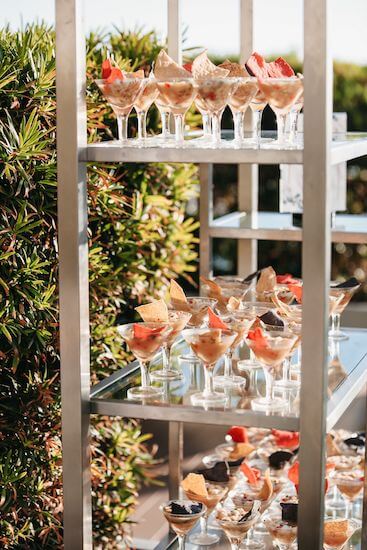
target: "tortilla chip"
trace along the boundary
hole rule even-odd
[[[258,499],[262,501],[267,501],[272,497],[273,493],[273,484],[270,477],[270,471],[268,468],[265,473],[263,485],[256,497]]]
[[[156,79],[162,80],[172,78],[187,78],[191,77],[191,73],[178,64],[163,50],[161,50],[157,57],[156,62],[154,68],[154,75]]]
[[[208,494],[207,489],[205,483],[205,477],[201,474],[189,473],[185,479],[181,482],[181,486],[184,491],[192,493],[202,497],[208,498]]]
[[[235,297],[231,297],[228,299],[227,306],[228,310],[231,311],[235,311],[239,309],[241,303],[240,300]]]
[[[237,460],[241,458],[245,458],[249,455],[255,450],[254,446],[248,443],[237,443],[235,447],[231,452],[229,455],[229,459],[232,460]]]
[[[216,297],[221,295],[222,294],[222,290],[220,286],[218,284],[211,280],[200,276],[200,280],[209,287],[210,292],[211,290],[212,295]]]
[[[135,308],[135,309],[140,315],[144,322],[168,322],[168,309],[166,303],[162,300],[157,300],[150,303],[139,306]]]
[[[276,273],[273,268],[269,266],[269,267],[262,269],[259,280],[257,282],[256,289],[257,293],[261,293],[265,291],[271,291],[276,287],[277,281]]]
[[[186,304],[187,304],[187,298],[181,286],[173,279],[171,279],[170,284],[170,297],[172,301],[178,302],[182,302]]]
[[[193,62],[192,67],[192,74],[195,79],[199,79],[215,77],[221,77],[223,78],[229,75],[229,70],[218,67],[209,60],[205,49],[205,51],[198,55]]]
[[[327,434],[326,437],[326,444],[327,456],[339,456],[343,453],[339,450],[331,434]]]

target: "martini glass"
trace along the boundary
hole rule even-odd
[[[294,148],[286,139],[286,118],[292,107],[303,93],[303,79],[296,77],[290,77],[288,78],[274,78],[258,79],[258,84],[260,91],[265,95],[266,99],[276,116],[277,122],[277,131],[278,133],[277,140],[269,145],[271,148],[284,149]]]
[[[154,139],[162,146],[173,143],[174,135],[170,131],[170,114],[171,114],[169,106],[164,103],[160,95],[159,95],[155,102],[155,104],[160,114],[161,118],[161,123],[162,129],[161,134],[157,135]]]
[[[144,399],[154,398],[162,394],[162,389],[151,386],[150,381],[148,365],[157,353],[165,344],[172,329],[167,323],[139,322],[118,326],[117,330],[130,349],[134,356],[138,359],[141,373],[141,386],[128,389],[127,395],[129,399],[143,400]]]
[[[232,112],[234,124],[234,142],[236,146],[246,145],[247,141],[252,145],[254,144],[254,140],[244,140],[244,118],[250,104],[254,98],[258,90],[257,81],[255,77],[241,77],[243,78],[238,78],[237,87],[228,100],[228,104]]]
[[[178,540],[178,550],[184,550],[185,546],[185,539],[189,531],[194,528],[199,520],[207,511],[207,509],[205,505],[196,501],[190,500],[175,500],[171,501],[167,501],[159,507],[173,531],[177,534]],[[196,508],[201,508],[198,512],[191,512],[192,507],[195,511]],[[180,512],[184,512],[185,510],[190,513],[177,513]],[[176,513],[172,513],[173,509]]]
[[[203,392],[194,394],[190,397],[194,405],[213,406],[224,403],[227,398],[225,394],[214,392],[213,373],[215,365],[218,361],[225,354],[236,338],[236,333],[230,330],[203,328],[196,328],[194,329],[185,329],[182,333],[183,337],[197,356],[203,362],[205,381],[205,387]]]
[[[340,341],[350,339],[347,335],[340,330],[340,323],[341,315],[349,303],[352,297],[355,293],[360,287],[360,283],[354,286],[349,288],[336,288],[332,286],[330,288],[330,294],[335,297],[339,298],[339,302],[333,310],[331,314],[331,329],[329,332],[329,337],[334,340],[338,340]]]
[[[147,112],[158,96],[158,91],[155,79],[150,77],[147,80],[146,84],[144,88],[140,93],[134,103],[134,107],[137,114],[138,126],[138,145],[143,147],[146,143],[147,134],[146,131],[146,124]]]
[[[242,311],[252,318],[253,322],[257,319],[256,318],[268,312],[272,307],[272,303],[261,302],[243,301],[241,304],[241,311]],[[251,349],[250,350],[250,359],[238,361],[237,366],[238,370],[243,371],[249,370],[251,374],[253,369],[261,369],[261,364],[257,360]]]
[[[197,87],[193,78],[170,78],[172,79],[157,80],[157,84],[160,99],[164,104],[169,106],[170,110],[174,117],[175,123],[175,141],[177,147],[182,147],[184,144],[184,118],[187,111],[189,109],[195,98],[197,93]]]
[[[241,376],[236,376],[233,372],[233,356],[236,350],[241,344],[246,336],[248,331],[253,323],[253,318],[247,312],[239,310],[241,311],[234,311],[228,319],[226,317],[224,320],[229,329],[236,333],[236,337],[225,356],[225,364],[224,375],[214,377],[214,385],[220,387],[222,386],[227,387],[237,387],[240,385],[245,383],[245,379]]]
[[[191,543],[201,546],[205,546],[217,543],[219,539],[218,535],[212,533],[208,533],[208,519],[212,512],[225,496],[227,493],[227,488],[213,483],[206,482],[205,485],[207,490],[208,496],[197,495],[189,491],[184,491],[187,498],[195,500],[204,504],[206,508],[206,510],[200,520],[201,529],[200,533],[192,534],[189,539]]]
[[[290,129],[289,139],[290,143],[294,148],[299,149],[303,148],[303,144],[298,142],[298,121],[300,112],[303,109],[304,101],[303,93],[291,108],[289,115],[289,119]]]
[[[190,320],[192,313],[180,311],[169,310],[168,315],[168,323],[171,328],[171,331],[166,340],[163,346],[163,369],[158,370],[151,372],[151,378],[154,380],[175,380],[184,378],[182,372],[172,368],[171,353],[172,347],[177,337],[186,326]]]
[[[120,144],[125,146],[129,145],[130,140],[128,140],[127,131],[128,133],[128,118],[133,106],[139,95],[145,86],[148,79],[125,76],[121,79],[117,79],[110,83],[107,79],[99,79],[95,81],[102,93],[109,103],[117,118],[118,134],[118,140]]]
[[[264,515],[263,520],[272,540],[273,544],[280,550],[291,550],[292,547],[297,538],[297,524],[282,519],[280,511],[276,510],[269,510]]]
[[[214,77],[210,78],[204,78],[196,80],[197,86],[197,99],[204,110],[209,113],[212,123],[212,145],[217,148],[221,143],[221,121],[222,115],[232,93],[235,89],[238,79],[227,77]]]
[[[345,520],[339,519],[332,519],[324,521],[324,550],[341,550],[346,547],[345,545],[357,530],[361,528],[361,523],[354,519]]]
[[[223,507],[217,510],[216,519],[219,525],[226,534],[231,546],[231,550],[238,550],[245,539],[248,533],[260,516],[259,511],[259,501],[253,501],[251,508],[245,507],[227,509]],[[264,548],[263,544],[260,548]]]
[[[334,471],[331,476],[335,484],[345,500],[346,506],[346,516],[351,519],[353,504],[362,492],[364,487],[364,471],[357,469],[345,470]]]
[[[299,347],[301,342],[301,335],[302,325],[295,322],[289,322],[287,325],[287,330],[296,336],[296,339],[294,344],[290,351],[289,355],[286,357],[283,363],[282,374],[282,378],[274,382],[274,387],[278,388],[282,390],[289,390],[291,391],[300,387],[300,381],[295,379],[291,379],[291,359],[293,355]],[[264,330],[272,330],[272,327],[270,325],[266,325]]]
[[[247,338],[245,343],[250,347],[261,364],[264,372],[266,385],[266,396],[258,398],[252,399],[252,409],[270,412],[280,410],[287,406],[287,401],[279,397],[274,397],[273,393],[274,377],[275,373],[279,371],[284,360],[289,354],[296,341],[296,337],[290,331],[269,331],[264,335],[266,342],[260,342]]]

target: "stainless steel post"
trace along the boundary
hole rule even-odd
[[[167,9],[168,7],[167,30],[168,53],[177,63],[182,64],[182,42],[181,29],[180,0],[168,0]]]
[[[332,67],[328,44],[328,0],[305,0],[304,5],[304,75],[305,79],[304,162],[303,202],[304,206],[303,227],[303,253],[302,258],[303,286],[302,373],[300,424],[301,439],[300,462],[300,501],[298,531],[299,550],[322,549],[324,508],[326,404],[327,400],[327,369],[328,291],[330,278],[331,238],[329,196],[332,105]]]
[[[64,522],[64,550],[92,550],[91,492],[90,479],[89,428],[89,393],[90,385],[89,362],[89,315],[88,270],[87,205],[86,164],[79,162],[79,155],[86,145],[85,60],[85,45],[82,21],[82,0],[57,0],[55,4],[56,10],[56,47],[57,103],[58,205],[59,274],[62,419]]]
[[[199,250],[200,276],[209,277],[212,273],[212,240],[209,234],[209,228],[213,218],[213,164],[200,164],[199,167],[200,191],[200,241]]]
[[[238,206],[240,211],[245,211],[249,213],[256,212],[258,207],[258,165],[240,164],[238,167]],[[240,62],[243,63],[249,58],[253,50],[254,10],[253,0],[240,0]],[[239,275],[244,277],[255,270],[257,266],[257,239],[238,239],[237,248],[238,262],[238,267],[237,271]],[[245,130],[248,131],[252,129],[252,119],[250,111],[248,111],[245,123]]]
[[[169,480],[168,484],[169,492],[169,498],[172,499],[178,498],[179,494],[179,490],[182,474],[183,446],[183,422],[169,422],[168,434],[169,438],[168,444],[169,452]]]

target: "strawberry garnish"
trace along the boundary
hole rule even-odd
[[[298,283],[296,284],[291,283],[287,285],[289,289],[294,295],[298,303],[302,303],[302,298],[303,290],[302,285]]]
[[[115,67],[113,67],[109,75],[106,80],[107,83],[112,83],[116,80],[123,80],[124,77],[122,72],[119,68]]]
[[[247,479],[250,485],[256,485],[259,480],[261,476],[261,471],[256,468],[252,468],[245,462],[244,462],[240,465],[240,469]]]
[[[209,307],[208,308],[208,309],[209,328],[214,328],[227,330],[229,328],[214,311]]]
[[[135,323],[133,326],[134,338],[141,339],[146,339],[152,336],[156,335],[160,333],[164,330],[164,326],[155,327],[151,328],[138,323]]]
[[[299,446],[299,432],[293,432],[281,430],[277,430],[273,429],[272,433],[275,438],[276,442],[279,447],[284,447],[293,449]]]
[[[285,274],[283,275],[277,275],[276,280],[277,278],[277,283],[282,284],[296,284],[299,282],[290,274]]]
[[[247,430],[245,427],[239,426],[232,426],[228,432],[227,433],[232,439],[234,443],[248,443],[248,437]]]
[[[184,69],[191,73],[192,71],[192,64],[191,62],[189,63],[185,63],[183,66]]]
[[[260,327],[256,327],[254,330],[250,330],[248,333],[247,338],[256,342],[256,344],[260,345],[261,346],[267,346],[267,340],[264,335],[263,332]]]
[[[102,62],[102,74],[101,72],[102,79],[106,79],[110,76],[112,69],[112,65],[110,59],[107,59]]]

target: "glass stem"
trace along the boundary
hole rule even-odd
[[[280,144],[284,144],[286,140],[285,139],[285,135],[286,125],[287,115],[283,114],[278,114],[276,115],[277,125],[277,142]]]
[[[243,137],[243,130],[242,126],[243,120],[243,116],[241,112],[234,112],[233,114],[234,128],[234,140],[237,142],[241,142],[241,141]]]
[[[340,331],[341,317],[339,313],[334,313],[336,314],[333,314],[332,318],[334,326],[333,327],[333,333],[334,331],[337,335]]]
[[[170,350],[168,345],[166,344],[165,344],[162,349],[162,359],[163,369],[164,371],[168,371],[169,370],[170,358]]]
[[[145,388],[150,386],[150,379],[149,374],[148,367],[146,362],[140,361],[141,381],[141,386]]]
[[[184,133],[183,129],[184,121],[184,116],[181,114],[176,114],[174,115],[175,127],[175,138],[176,144],[183,144],[184,142]]]
[[[201,534],[203,535],[207,535],[208,529],[208,519],[206,516],[202,516],[200,519]]]
[[[225,361],[224,376],[229,377],[233,376],[232,375],[232,363],[233,355],[231,350],[229,350],[225,355]]]
[[[203,393],[205,396],[209,396],[213,394],[214,393],[213,374],[214,365],[206,364],[204,366],[204,374],[205,384]]]
[[[262,120],[263,110],[258,110],[260,111],[253,111],[252,116],[253,114],[253,136],[256,141],[257,145],[259,145],[261,140],[261,126]]]
[[[238,550],[239,548],[239,544],[235,543],[231,543],[231,550]]]
[[[274,380],[273,376],[268,369],[264,367],[263,369],[264,371],[266,387],[266,394],[265,398],[267,402],[271,402],[273,398],[273,386]]]
[[[178,550],[184,550],[185,546],[185,536],[183,535],[178,535]]]
[[[289,357],[285,359],[283,363],[282,376],[283,381],[289,381],[290,379],[290,372],[291,362]]]
[[[297,132],[298,122],[299,112],[297,111],[292,111],[289,113],[290,127],[290,133],[289,140],[291,144],[296,144],[297,138]]]
[[[170,134],[170,125],[169,127],[170,121],[170,116],[168,112],[164,110],[159,109],[160,114],[161,118],[162,134],[162,138],[167,138]]]
[[[215,144],[219,144],[221,140],[221,123],[222,113],[214,113],[216,114],[212,114],[212,130],[213,140]]]
[[[138,137],[139,141],[143,141],[146,137],[146,122],[147,112],[145,111],[140,111],[137,113],[138,127]]]
[[[209,114],[207,113],[202,113],[203,129],[203,135],[204,137],[208,137],[211,136],[212,132],[211,131],[211,119]]]
[[[117,117],[118,135],[118,139],[121,143],[122,142],[126,141],[128,136],[128,116],[126,115],[121,115]]]

